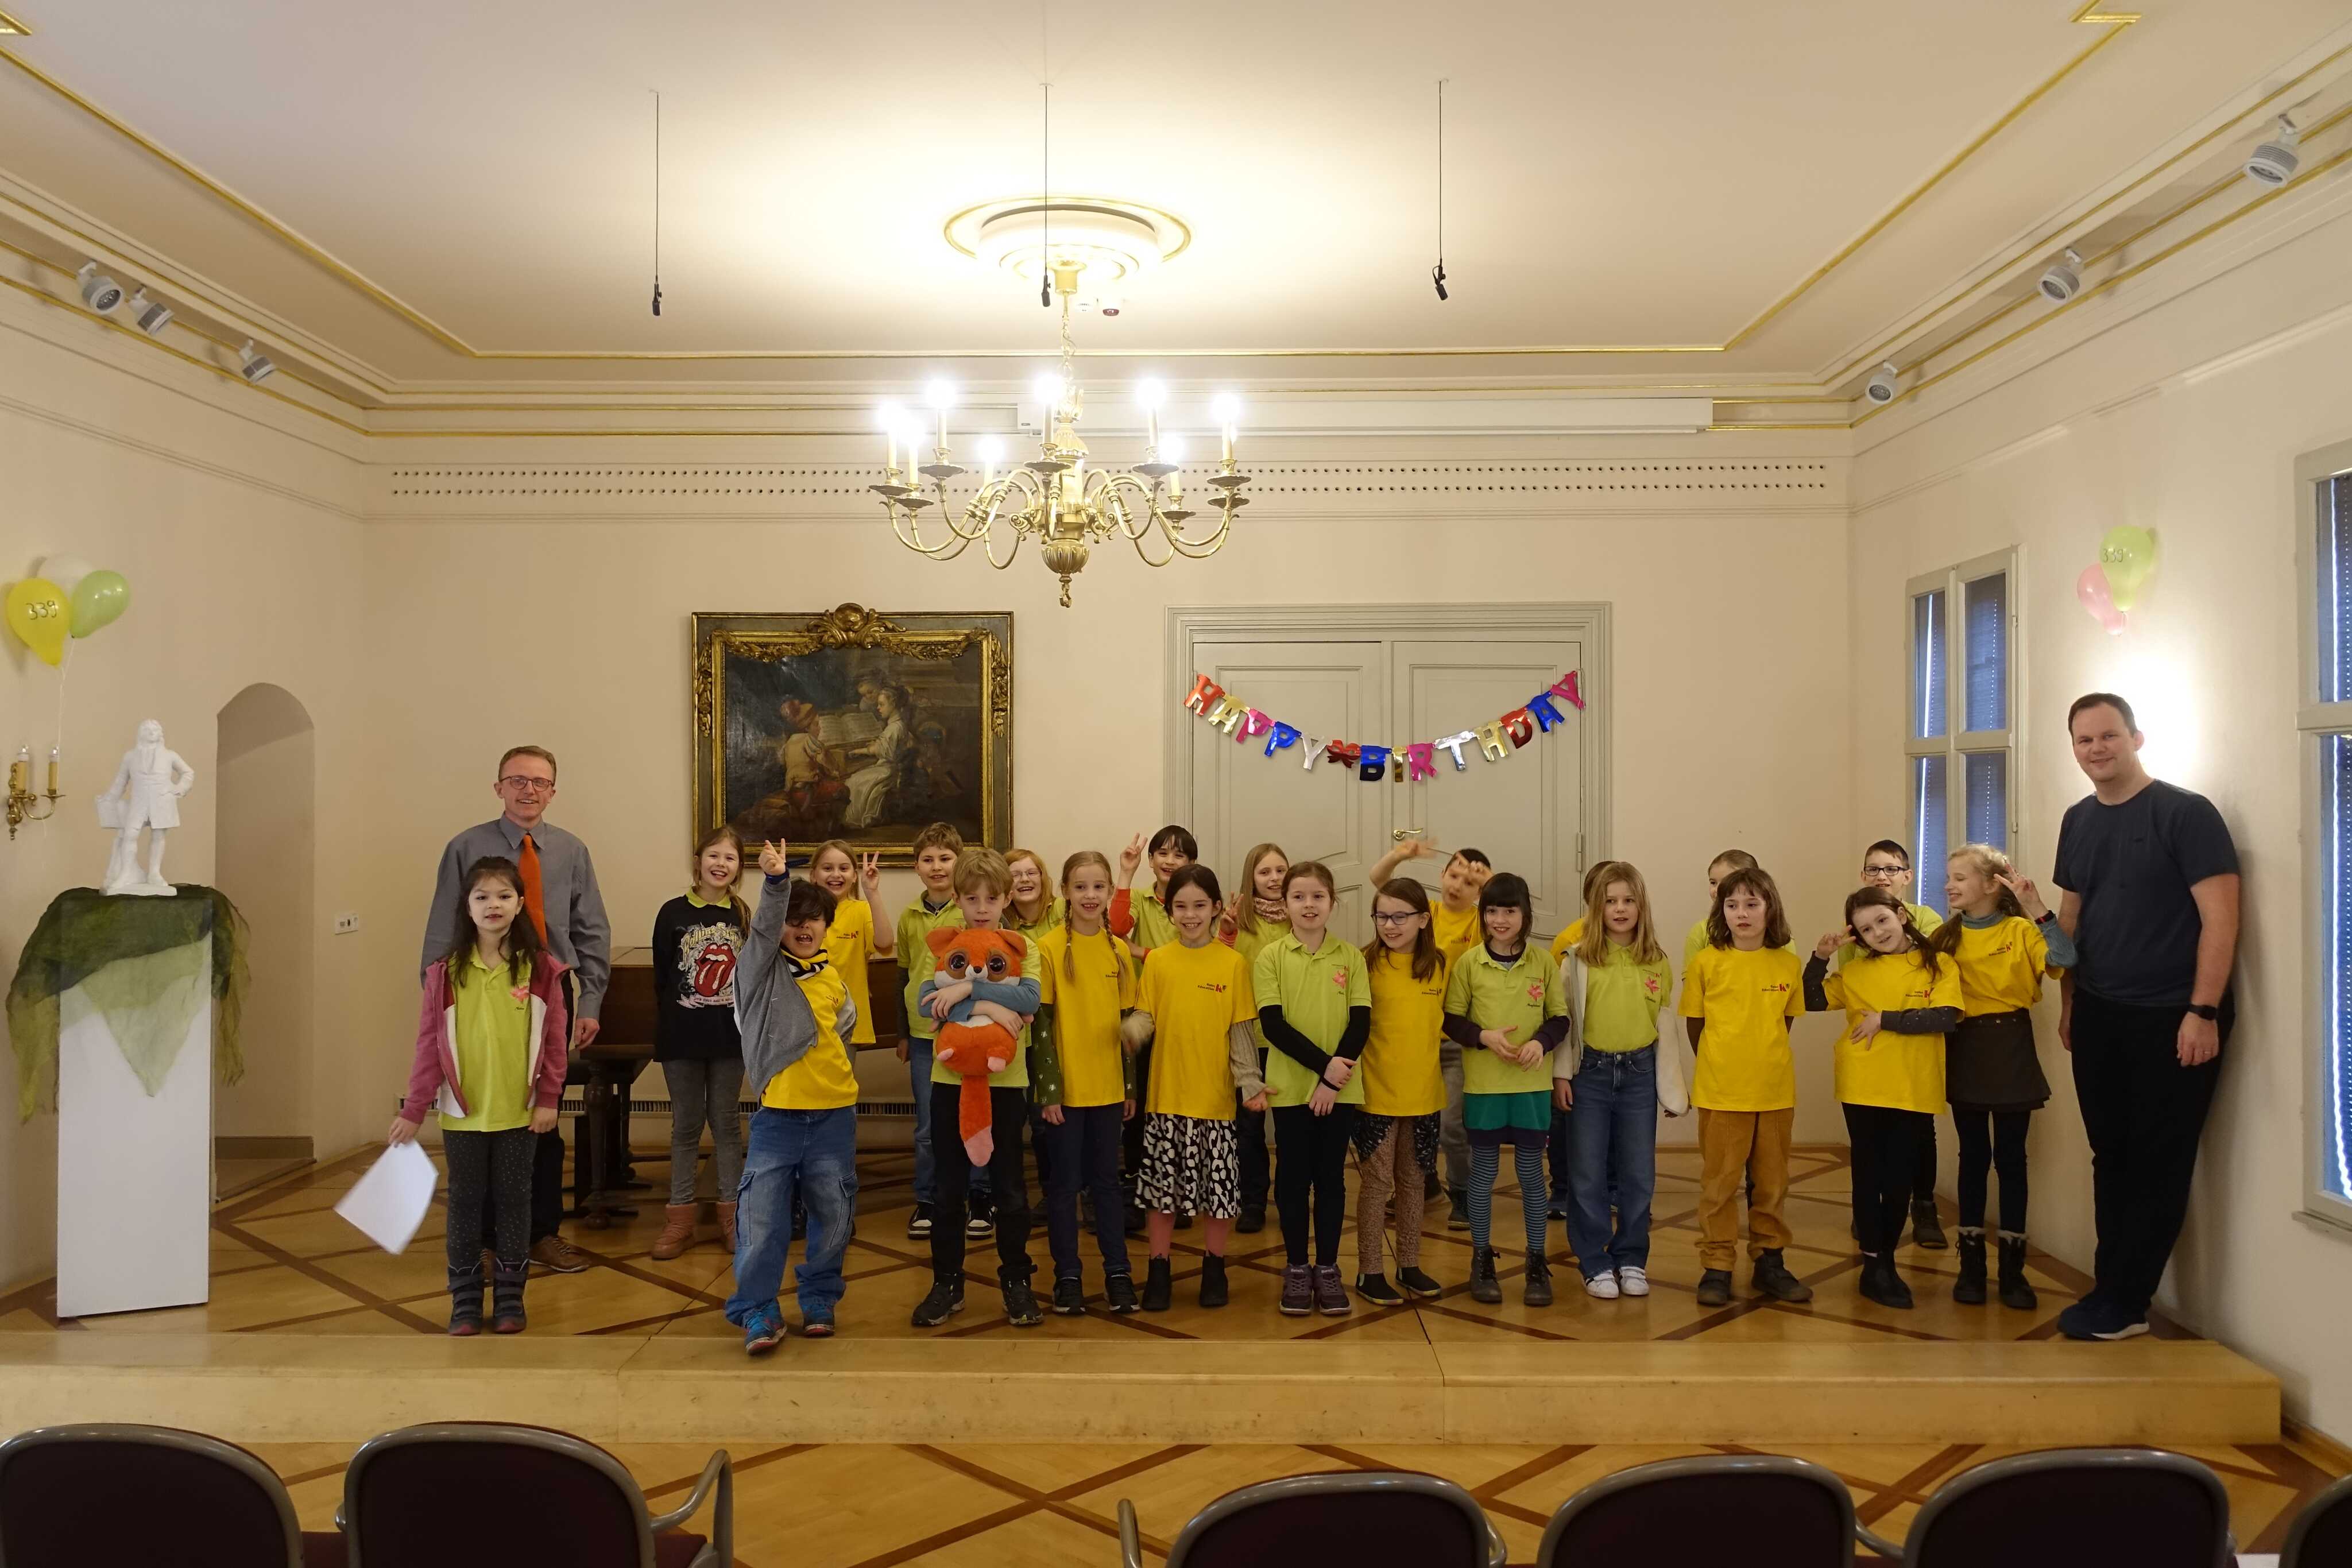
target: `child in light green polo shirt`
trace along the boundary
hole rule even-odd
[[[1473,1300],[1492,1304],[1502,1299],[1491,1235],[1492,1198],[1503,1144],[1513,1145],[1528,1248],[1522,1301],[1528,1306],[1549,1306],[1553,1299],[1546,1254],[1544,1152],[1550,1132],[1552,1106],[1550,1051],[1567,1037],[1569,1021],[1558,968],[1544,951],[1531,946],[1532,897],[1524,878],[1505,872],[1488,881],[1479,894],[1484,942],[1465,951],[1453,967],[1444,1005],[1446,1035],[1464,1048],[1464,1118],[1472,1157],[1469,1205],[1474,1247],[1471,1281]]]
[[[1338,1266],[1341,1228],[1346,1221],[1345,1166],[1354,1110],[1365,1094],[1354,1070],[1370,1033],[1370,991],[1364,954],[1327,929],[1336,894],[1335,879],[1323,864],[1304,861],[1290,866],[1284,879],[1284,898],[1291,931],[1266,943],[1254,965],[1254,986],[1261,1029],[1270,1046],[1265,1075],[1276,1140],[1276,1197],[1288,1256],[1279,1309],[1286,1314],[1345,1315],[1351,1308]],[[1315,1263],[1307,1265],[1311,1203]]]

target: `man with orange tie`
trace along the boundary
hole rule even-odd
[[[442,854],[424,944],[424,966],[447,952],[455,940],[459,891],[467,870],[479,858],[499,857],[513,861],[522,874],[526,908],[551,954],[570,967],[564,977],[572,1012],[572,1047],[575,1052],[596,1038],[601,1004],[610,978],[610,927],[587,847],[577,837],[543,821],[556,789],[556,761],[551,752],[536,745],[511,747],[500,760],[494,789],[505,807],[501,816],[453,837]],[[541,1134],[534,1154],[530,1257],[533,1264],[554,1272],[579,1272],[588,1259],[557,1232],[563,1211],[562,1134]]]

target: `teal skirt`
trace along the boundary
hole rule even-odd
[[[1552,1094],[1542,1090],[1506,1093],[1465,1093],[1463,1100],[1463,1118],[1468,1142],[1475,1146],[1498,1146],[1505,1144],[1542,1145],[1549,1137],[1553,1110]]]

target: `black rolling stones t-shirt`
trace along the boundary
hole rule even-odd
[[[682,894],[667,902],[657,914],[653,940],[656,976],[657,1023],[655,1055],[656,1061],[719,1059],[740,1055],[740,1042],[734,1006],[734,979],[737,963],[745,936],[740,906],[696,904]]]

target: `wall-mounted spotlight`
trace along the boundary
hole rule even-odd
[[[100,272],[96,261],[88,261],[77,272],[80,296],[90,309],[103,315],[110,315],[123,302],[124,292],[120,284],[111,277]]]
[[[2080,267],[2083,261],[2076,251],[2070,247],[2063,252],[2062,260],[2052,265],[2042,276],[2039,284],[2041,293],[2053,301],[2063,302],[2073,298],[2081,288]]]
[[[275,373],[277,366],[268,356],[257,351],[253,341],[248,340],[239,348],[240,373],[250,382],[257,384]]]
[[[2243,173],[2257,183],[2273,187],[2284,184],[2294,173],[2299,164],[2299,155],[2295,150],[2299,140],[2299,131],[2287,116],[2281,116],[2278,121],[2279,133],[2273,140],[2263,142],[2255,149],[2243,165]]]
[[[1874,405],[1885,405],[1893,400],[1897,391],[1897,370],[1891,361],[1884,363],[1865,384],[1864,394],[1867,400]]]
[[[140,329],[150,336],[160,336],[173,316],[172,308],[159,301],[150,299],[142,287],[133,294],[129,303],[130,313]]]

